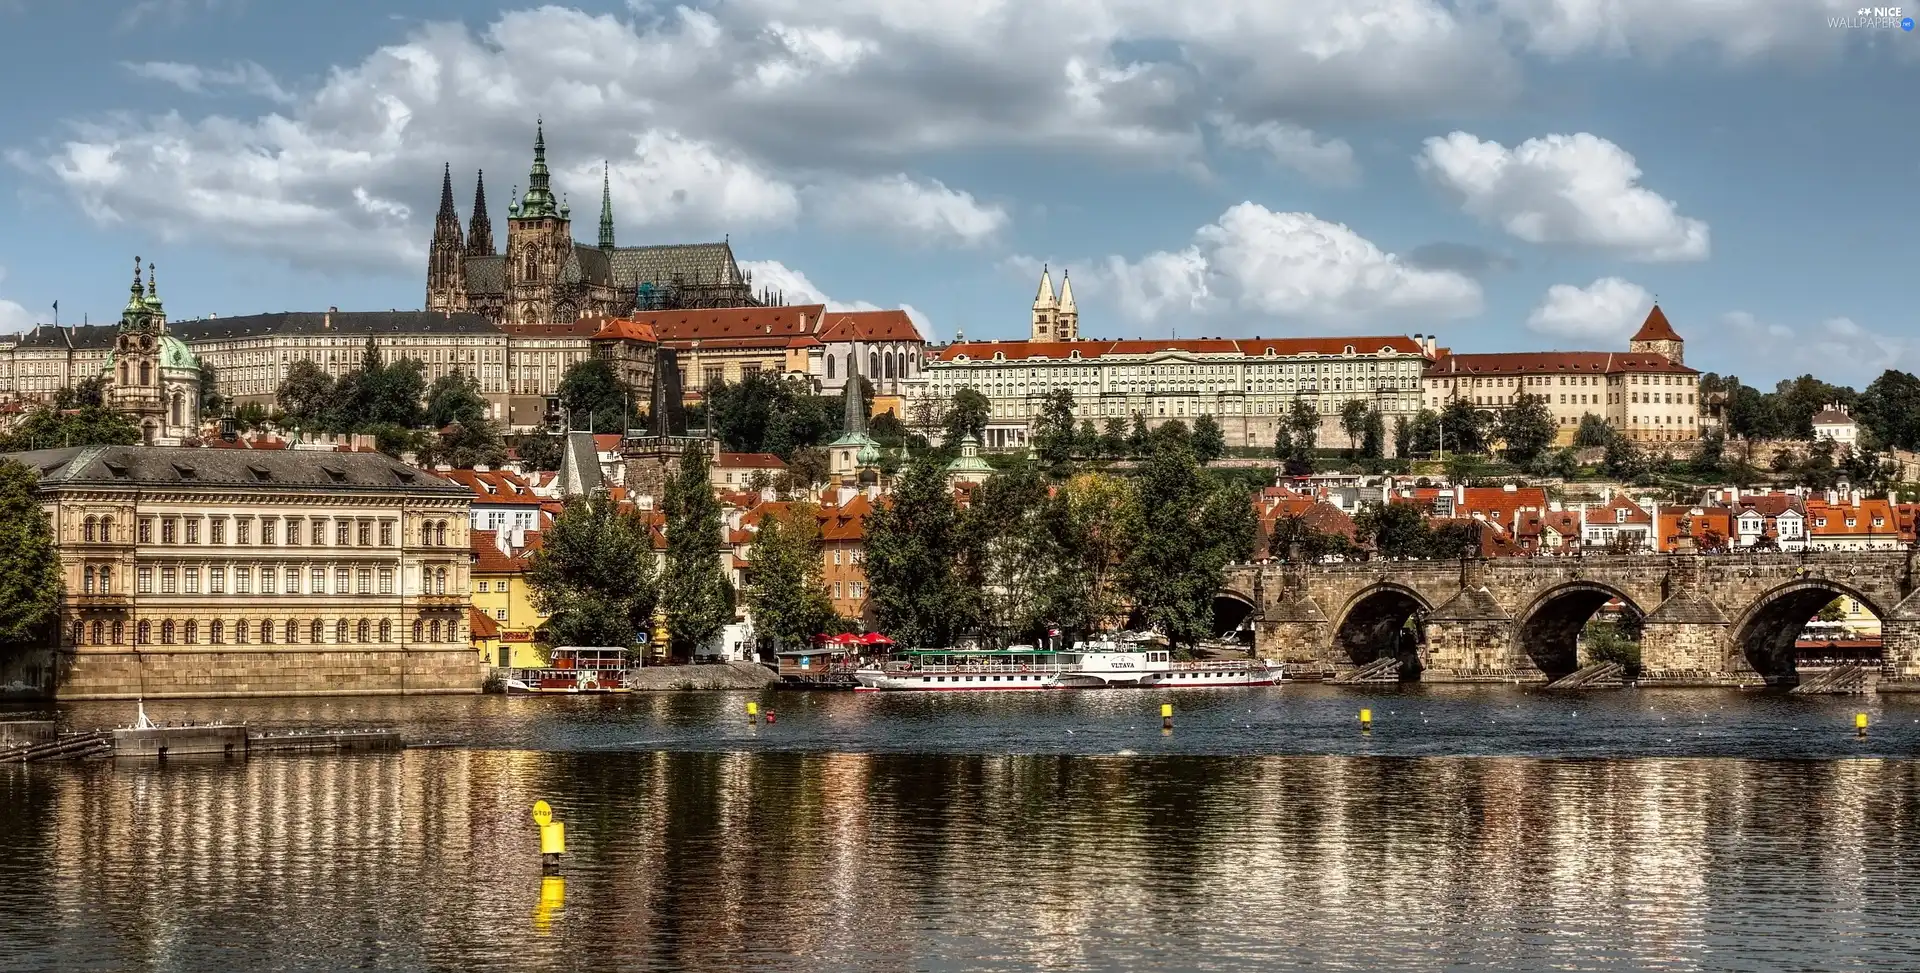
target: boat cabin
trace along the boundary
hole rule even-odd
[[[838,669],[850,668],[857,664],[857,651],[851,647],[836,645],[820,645],[786,650],[775,653],[778,660],[778,674],[782,676],[819,676]]]
[[[624,670],[628,668],[627,651],[624,647],[584,647],[564,646],[551,649],[551,669],[570,670]]]

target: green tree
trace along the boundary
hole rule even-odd
[[[1197,461],[1204,465],[1224,457],[1228,451],[1224,433],[1221,427],[1211,414],[1203,414],[1195,420],[1192,430],[1192,445]]]
[[[814,447],[795,450],[788,460],[788,474],[791,482],[801,489],[807,489],[826,482],[831,467],[830,458],[826,450]]]
[[[1091,419],[1082,420],[1076,439],[1076,453],[1089,459],[1098,458],[1102,453],[1102,435]]]
[[[1911,450],[1920,449],[1920,378],[1910,373],[1891,369],[1882,373],[1859,396],[1856,420],[1873,433],[1878,442],[1885,447]]]
[[[522,435],[515,440],[514,451],[527,469],[537,471],[558,471],[564,461],[564,444],[559,437],[543,431]]]
[[[1145,416],[1139,412],[1133,412],[1127,442],[1127,455],[1134,458],[1140,458],[1146,455],[1151,443],[1151,434]]]
[[[83,406],[62,411],[46,404],[27,413],[15,426],[11,434],[0,436],[0,453],[44,449],[100,445],[132,445],[142,441],[141,431],[127,414],[104,406]]]
[[[282,423],[290,428],[310,430],[328,430],[333,427],[338,409],[336,381],[315,363],[303,360],[294,362],[276,392],[276,403]]]
[[[752,582],[746,597],[758,637],[778,648],[807,645],[813,635],[825,630],[837,615],[823,581],[819,529],[814,507],[798,503],[777,514],[763,516],[748,557],[752,570]]]
[[[1351,541],[1342,534],[1320,530],[1309,523],[1305,515],[1294,514],[1277,517],[1270,536],[1268,550],[1273,557],[1287,563],[1316,563],[1330,556],[1350,556],[1358,552]]]
[[[450,432],[427,434],[428,440],[423,459],[430,464],[443,463],[452,467],[464,469],[482,465],[496,467],[506,463],[507,449],[498,427],[493,421],[482,417],[477,417],[465,422],[455,423]]]
[[[1857,395],[1851,388],[1833,385],[1809,375],[1804,375],[1779,382],[1774,392],[1775,410],[1783,436],[1807,441],[1813,438],[1812,417],[1828,405],[1835,403],[1850,408],[1856,404]]]
[[[956,567],[968,549],[960,514],[947,484],[944,465],[931,455],[912,460],[896,480],[890,497],[865,519],[868,602],[880,627],[908,646],[951,646],[954,634],[967,629],[977,619],[976,594],[959,582]]]
[[[1409,429],[1410,449],[1411,453],[1432,454],[1438,451],[1440,440],[1440,420],[1439,413],[1431,409],[1423,408],[1416,412]]]
[[[1647,473],[1650,467],[1645,454],[1636,443],[1624,436],[1613,436],[1606,444],[1602,466],[1608,475],[1619,479],[1631,481]]]
[[[1365,427],[1361,442],[1360,455],[1365,458],[1374,459],[1384,458],[1386,445],[1386,428],[1383,413],[1377,408],[1368,408]]]
[[[1432,536],[1421,508],[1412,504],[1390,503],[1386,504],[1368,503],[1354,518],[1357,538],[1372,549],[1377,556],[1385,558],[1422,558],[1430,556],[1432,549]]]
[[[1136,501],[1131,479],[1096,473],[1084,473],[1073,478],[1056,491],[1044,515],[1052,538],[1053,555],[1061,566],[1043,593],[1043,615],[1069,633],[1093,632],[1118,615],[1121,608],[1117,574],[1130,541]]]
[[[1157,438],[1136,482],[1137,500],[1132,543],[1122,565],[1123,586],[1142,621],[1164,634],[1172,644],[1189,646],[1211,633],[1213,594],[1219,590],[1224,566],[1251,553],[1258,522],[1248,495],[1239,487],[1207,475],[1196,463],[1190,444],[1176,438]]]
[[[1368,406],[1365,401],[1358,399],[1350,399],[1342,403],[1339,414],[1340,427],[1349,440],[1349,456],[1357,455],[1360,440],[1365,435]]]
[[[1498,435],[1503,444],[1504,458],[1509,462],[1521,465],[1530,464],[1551,446],[1557,432],[1555,420],[1543,397],[1523,393],[1516,401],[1501,412],[1497,419]]]
[[[1393,439],[1396,456],[1404,459],[1410,456],[1414,450],[1415,432],[1414,424],[1405,415],[1396,418],[1393,430]]]
[[[50,643],[57,639],[58,606],[63,595],[63,581],[49,517],[35,496],[39,476],[33,468],[10,460],[0,460],[0,553],[0,604],[0,652],[37,643]]]
[[[1033,444],[1039,460],[1055,467],[1061,467],[1071,462],[1076,442],[1076,433],[1073,392],[1064,388],[1049,390],[1043,398],[1033,424]]]
[[[436,429],[452,424],[469,425],[487,418],[489,406],[482,394],[479,380],[456,370],[435,380],[427,390],[425,417],[426,424]]]
[[[556,390],[566,427],[609,433],[623,433],[639,424],[638,398],[605,358],[592,357],[569,365]]]
[[[914,435],[894,412],[888,411],[873,417],[868,425],[868,434],[884,449],[895,450],[908,448]]]
[[[55,391],[52,401],[54,408],[62,411],[75,409],[104,407],[106,403],[107,379],[103,376],[97,375],[63,387]]]
[[[690,449],[682,452],[675,475],[667,482],[664,503],[667,548],[660,597],[668,615],[667,622],[676,656],[690,656],[719,637],[731,617],[729,586],[718,559],[722,541],[721,510],[710,481],[710,467],[705,449]]]
[[[956,450],[961,440],[970,435],[977,440],[984,441],[986,427],[991,416],[991,403],[983,394],[970,387],[964,387],[956,392],[944,418],[945,446],[950,450]]]
[[[545,645],[630,646],[642,641],[657,597],[650,529],[637,514],[624,510],[604,492],[568,500],[559,516],[543,531],[541,548],[534,553],[527,576],[535,609],[550,616],[540,635]]]
[[[1118,416],[1112,416],[1105,421],[1100,443],[1099,453],[1103,458],[1118,459],[1128,455],[1128,428],[1126,420]]]
[[[1574,436],[1573,445],[1578,448],[1602,448],[1609,444],[1615,436],[1615,430],[1603,418],[1592,413],[1584,413],[1581,417]]]
[[[200,411],[203,416],[216,416],[223,412],[228,404],[227,398],[221,393],[217,369],[203,360],[199,364],[198,383],[198,392]]]
[[[1696,474],[1711,475],[1721,472],[1725,465],[1726,438],[1724,432],[1716,428],[1710,428],[1700,436],[1698,447],[1690,465]]]
[[[1472,404],[1461,398],[1456,398],[1449,401],[1439,415],[1441,447],[1459,453],[1482,454],[1487,453],[1487,437],[1490,415],[1475,408]]]
[[[1033,465],[1023,465],[991,477],[974,492],[971,502],[961,516],[962,555],[957,564],[960,584],[978,595],[980,630],[993,644],[1004,644],[1034,632],[1045,624],[1044,590],[1060,566],[1043,513],[1050,500],[1046,483]]]
[[[1284,473],[1289,476],[1307,476],[1315,472],[1314,446],[1319,426],[1319,415],[1303,400],[1295,399],[1288,414],[1277,424],[1273,449],[1275,459],[1280,462]]]

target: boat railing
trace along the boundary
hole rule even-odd
[[[884,671],[891,672],[920,672],[941,674],[954,673],[980,673],[991,674],[1064,671],[1075,667],[1057,663],[1033,663],[1029,664],[992,662],[988,663],[941,664],[935,663],[889,663]]]

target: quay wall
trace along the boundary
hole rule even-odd
[[[62,654],[53,683],[53,697],[62,700],[99,700],[311,696],[462,694],[481,692],[486,668],[469,646],[458,645],[411,648],[378,645],[352,649],[316,648],[297,646],[147,647],[90,647]]]

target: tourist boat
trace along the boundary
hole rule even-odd
[[[856,691],[962,691],[1130,688],[1203,688],[1268,686],[1282,682],[1282,665],[1271,660],[1173,661],[1168,650],[1151,646],[1137,647],[1111,642],[1082,643],[1069,650],[1047,650],[1025,645],[993,650],[955,649],[929,649],[901,651],[885,661],[855,670]]]
[[[551,650],[551,665],[545,668],[513,670],[504,683],[508,693],[551,694],[615,693],[630,692],[626,680],[629,667],[626,649],[619,647],[557,647]]]

